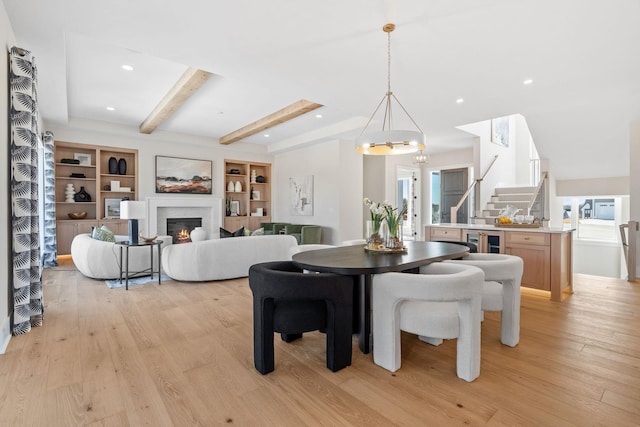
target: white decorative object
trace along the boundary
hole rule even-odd
[[[229,181],[228,185],[227,186],[227,191],[230,192],[234,192],[235,190],[235,186],[233,182],[234,181]]]
[[[236,181],[235,186],[235,192],[240,192],[244,191],[242,189],[242,185],[240,181]]]
[[[65,197],[65,202],[75,202],[74,197],[75,193],[74,184],[70,183],[66,185],[65,193],[66,199]]]
[[[191,231],[190,236],[190,238],[192,242],[197,242],[206,240],[206,236],[207,234],[203,227],[196,227]]]
[[[111,191],[116,191],[114,192],[120,191],[120,181],[114,180],[112,180],[111,183],[110,187]]]
[[[256,176],[257,178],[256,170],[251,170],[250,182],[252,183],[256,183]]]

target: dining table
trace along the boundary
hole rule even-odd
[[[469,252],[469,248],[459,244],[440,242],[404,241],[405,250],[396,252],[373,250],[367,250],[365,245],[340,246],[300,252],[292,256],[293,263],[301,268],[311,271],[354,276],[356,296],[353,310],[356,314],[354,324],[354,333],[358,332],[358,344],[361,351],[366,354],[372,350],[371,327],[371,291],[373,274],[389,272],[396,272],[419,273],[419,267],[435,262],[465,257]]]

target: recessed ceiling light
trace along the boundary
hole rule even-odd
[[[531,79],[527,79],[523,81],[524,86],[525,85],[529,85],[533,83],[533,80]]]
[[[462,98],[458,98],[457,100],[456,98],[456,103],[460,104],[463,103],[464,103],[464,99]]]
[[[121,66],[122,69],[128,71],[132,71],[134,70],[133,66],[125,64]]]
[[[269,134],[265,134],[263,135],[265,138],[269,138],[271,136]]]
[[[315,117],[317,118],[321,118],[324,116],[321,114],[316,114]]]
[[[105,108],[109,111],[115,111],[115,108],[113,107],[109,107],[111,106]]]

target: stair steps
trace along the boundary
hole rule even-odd
[[[489,202],[482,211],[481,215],[474,218],[474,223],[479,224],[491,224],[495,223],[495,219],[499,216],[501,210],[505,208],[509,205],[521,210],[517,213],[524,215],[528,214],[527,209],[533,195],[537,187],[525,186],[520,187],[501,187],[495,188],[494,193]]]

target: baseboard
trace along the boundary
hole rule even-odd
[[[11,338],[10,327],[10,317],[6,317],[2,323],[2,327],[0,331],[0,354],[4,354],[8,346],[9,342]]]

